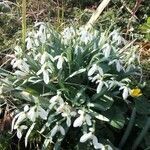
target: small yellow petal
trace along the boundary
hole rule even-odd
[[[134,88],[136,89],[132,89],[130,92],[130,95],[133,97],[138,97],[142,95],[141,89],[137,88]]]

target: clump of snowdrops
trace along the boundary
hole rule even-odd
[[[89,143],[95,149],[105,149],[106,147],[112,149],[112,144],[110,139],[105,139],[102,132],[98,134],[98,128],[108,128],[105,126],[112,126],[113,128],[122,129],[126,121],[124,110],[133,103],[128,100],[131,96],[131,90],[133,86],[130,76],[137,74],[137,66],[134,66],[137,62],[136,47],[131,43],[127,43],[117,30],[111,31],[101,32],[94,29],[88,31],[83,27],[78,28],[68,27],[59,33],[53,30],[52,27],[42,23],[37,23],[32,31],[28,33],[26,40],[26,51],[24,51],[18,46],[15,47],[15,54],[11,62],[13,72],[5,77],[6,72],[2,74],[0,83],[1,89],[1,94],[6,95],[10,94],[15,107],[16,113],[12,122],[12,131],[16,131],[18,139],[25,137],[25,146],[27,146],[29,138],[33,133],[37,133],[44,137],[44,141],[43,148],[46,148],[51,142],[56,147],[60,146],[70,128],[80,128],[79,143]]]

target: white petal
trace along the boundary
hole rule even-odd
[[[44,70],[43,73],[43,79],[46,84],[50,83],[49,82],[49,72],[46,70]]]
[[[85,116],[81,115],[74,121],[73,126],[74,127],[80,127],[83,123],[84,117]]]
[[[69,128],[71,125],[71,118],[69,117],[67,117],[66,123]]]
[[[22,136],[21,130],[19,128],[17,131],[17,137],[20,139]]]
[[[104,82],[100,80],[98,85],[97,88],[97,93],[100,93],[102,89],[104,83],[102,83]]]
[[[81,136],[80,141],[82,143],[86,142],[87,140],[92,138],[92,132],[88,132],[90,133],[86,133]]]
[[[61,55],[61,57],[59,57],[57,64],[57,68],[60,69],[61,69],[64,61],[64,59]]]
[[[65,135],[65,131],[63,127],[60,125],[59,128],[60,133],[63,135]]]
[[[108,58],[110,54],[111,48],[109,44],[108,43],[104,50],[105,59],[106,58]]]
[[[48,115],[48,112],[43,109],[43,108],[39,106],[38,108],[39,110],[39,115],[42,119],[46,120]]]
[[[104,148],[103,144],[99,143],[98,144],[98,140],[96,136],[94,135],[92,136],[94,148],[97,149],[103,149]]]
[[[29,128],[25,125],[21,125],[19,128],[22,130]]]
[[[116,67],[118,72],[120,72],[122,68],[122,67],[119,61],[116,61]]]
[[[41,59],[40,63],[43,64],[44,64],[46,59],[47,53],[45,51],[41,57]]]
[[[94,116],[98,119],[104,121],[109,121],[109,119],[104,116],[100,114],[96,116]]]
[[[50,99],[50,103],[53,103],[57,101],[58,99],[58,95],[55,96],[54,96]]]
[[[126,86],[123,90],[123,94],[122,95],[124,100],[126,100],[128,96],[128,92],[129,92],[127,87]]]
[[[35,122],[37,116],[37,112],[35,112],[36,107],[32,107],[27,114],[28,118],[33,122]]]
[[[59,127],[56,123],[55,127],[51,130],[51,137],[55,136],[56,132],[57,134],[58,128]]]
[[[87,114],[86,113],[85,118],[87,123],[90,127],[92,125],[91,118],[91,116]]]
[[[16,129],[16,125],[17,126],[26,118],[26,114],[25,113],[21,113],[18,118],[15,124],[14,129]]]
[[[97,65],[95,63],[90,69],[88,72],[88,76],[92,76],[95,72],[97,69]]]

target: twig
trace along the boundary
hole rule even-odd
[[[96,10],[93,14],[88,22],[85,26],[85,27],[87,30],[91,28],[98,18],[107,5],[109,4],[110,0],[103,0]]]

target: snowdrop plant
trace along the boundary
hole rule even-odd
[[[53,143],[54,148],[62,146],[61,143],[71,130],[80,128],[80,133],[76,136],[79,142],[77,145],[90,142],[94,149],[105,149],[105,145],[113,144],[109,138],[104,136],[97,126],[106,130],[110,126],[119,129],[123,128],[126,121],[126,118],[124,110],[128,109],[128,105],[135,104],[132,102],[129,103],[130,95],[130,91],[133,85],[130,76],[135,74],[138,70],[135,64],[137,57],[135,49],[136,49],[131,43],[127,43],[119,33],[119,32],[115,30],[109,33],[95,30],[88,31],[83,27],[76,29],[72,27],[68,27],[59,33],[55,31],[49,26],[43,23],[38,23],[35,26],[33,31],[29,33],[26,41],[26,53],[21,53],[22,49],[17,45],[14,58],[11,63],[13,67],[13,72],[7,77],[5,73],[1,74],[0,87],[3,87],[2,94],[9,94],[13,97],[17,112],[12,122],[12,131],[16,130],[18,138],[25,136],[25,145],[27,146],[31,133],[35,132],[45,139],[43,148],[45,149],[51,143]],[[127,108],[122,110],[122,107],[126,107]],[[19,78],[18,76],[16,72],[19,72]]]

